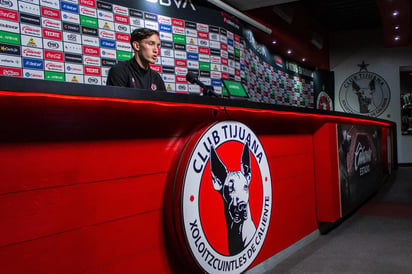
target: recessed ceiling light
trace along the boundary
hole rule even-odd
[[[396,29],[394,30],[399,30],[400,28],[399,24],[398,26],[397,24],[394,28]]]
[[[392,15],[394,16],[398,16],[399,15],[399,11],[395,10],[396,11],[393,11]]]
[[[302,62],[305,62],[306,60],[306,58],[302,58]]]
[[[278,41],[274,40],[273,39],[272,44],[277,44],[277,42]]]
[[[287,54],[291,54],[292,52],[293,51],[289,49],[287,52]]]
[[[396,41],[400,40],[400,36],[395,36],[394,39]]]

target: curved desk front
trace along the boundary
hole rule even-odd
[[[303,240],[312,237],[329,225],[339,222],[377,191],[396,164],[394,153],[394,124],[388,121],[343,114],[208,97],[148,92],[114,87],[103,87],[1,77],[0,106],[1,131],[0,136],[0,212],[2,223],[0,227],[0,254],[2,270],[8,273],[61,273],[65,272],[106,273],[168,273],[178,270],[195,268],[210,272],[228,271],[237,272],[253,268]],[[252,239],[241,244],[230,232],[230,228],[246,219],[251,225]],[[197,202],[197,209],[198,223],[185,228],[184,206]],[[241,214],[241,208],[230,210],[241,199],[250,211]],[[218,255],[201,248],[197,228],[204,242]],[[235,175],[247,181],[239,191],[237,179],[225,179]],[[187,177],[191,168],[200,175],[199,180]],[[186,191],[198,192],[186,199]],[[192,162],[197,152],[199,156],[197,164]],[[195,190],[187,190],[187,186],[196,185]],[[222,169],[226,175],[219,177]],[[260,165],[266,160],[267,167]]]

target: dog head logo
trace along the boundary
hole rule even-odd
[[[186,244],[196,263],[205,272],[211,273],[228,272],[238,273],[246,270],[258,255],[268,231],[271,213],[272,200],[271,179],[268,161],[263,147],[258,138],[251,129],[241,123],[233,121],[222,121],[214,124],[200,131],[197,136],[191,139],[183,152],[184,158],[188,155],[184,163],[185,169],[180,195],[182,213],[181,217]]]
[[[367,64],[363,63],[357,66],[361,67],[360,71],[349,76],[343,83],[339,92],[339,101],[342,108],[345,112],[360,114],[376,117],[382,114],[388,107],[390,100],[390,90],[388,85],[384,79],[376,73],[370,72],[366,69]]]
[[[216,153],[214,148],[211,149],[210,164],[214,189],[222,195],[222,199],[224,203],[228,235],[229,254],[233,255],[237,254],[244,249],[253,236],[256,230],[256,227],[251,218],[251,213],[249,205],[249,186],[251,179],[250,157],[248,148],[245,144],[241,159],[241,171],[228,171]]]

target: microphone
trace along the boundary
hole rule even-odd
[[[218,96],[215,92],[213,86],[208,86],[199,80],[197,78],[195,74],[191,72],[188,72],[186,76],[187,81],[188,81],[192,84],[196,84],[200,86],[203,90],[203,95],[207,95],[212,96],[212,95],[218,97]]]

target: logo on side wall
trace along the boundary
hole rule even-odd
[[[322,90],[318,95],[317,99],[316,108],[322,110],[329,110],[329,111],[333,110],[333,105],[332,100],[328,94],[324,91]]]
[[[370,72],[366,69],[368,65],[363,60],[361,65],[359,63],[360,71],[349,76],[343,83],[339,92],[339,101],[342,108],[345,112],[360,114],[377,117],[383,113],[388,107],[390,100],[390,90],[388,85],[384,79],[376,73]]]
[[[264,149],[258,138],[249,127],[239,122],[231,121],[225,121],[216,123],[205,129],[199,138],[193,137],[183,155],[189,155],[180,167],[185,169],[182,178],[181,190],[175,192],[180,194],[181,221],[185,244],[197,265],[206,273],[222,273],[227,272],[240,273],[247,269],[258,255],[263,245],[268,230],[271,214],[272,201],[271,178],[268,162]]]

